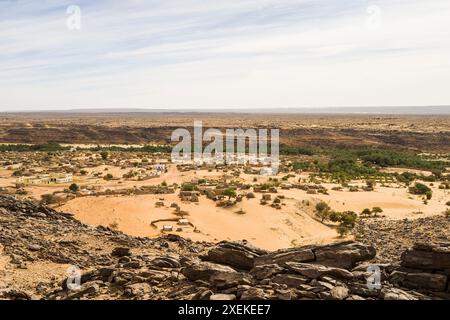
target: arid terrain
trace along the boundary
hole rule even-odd
[[[50,142],[91,144],[95,143],[106,144],[126,144],[170,143],[171,132],[177,128],[192,128],[194,120],[203,121],[204,128],[280,128],[280,143],[293,146],[306,145],[327,147],[344,146],[363,146],[400,147],[416,150],[425,149],[438,152],[450,152],[450,147],[448,142],[450,138],[449,115],[423,116],[391,115],[346,115],[326,114],[322,115],[306,114],[253,114],[231,113],[224,114],[216,113],[119,113],[115,114],[51,113],[22,113],[14,114],[0,114],[0,141],[4,143],[45,143]]]
[[[88,270],[115,263],[108,254],[124,240],[127,248],[132,247],[140,268],[162,254],[176,253],[179,257],[167,263],[174,269],[181,268],[180,255],[194,259],[215,243],[249,243],[261,249],[243,248],[258,256],[276,250],[326,246],[341,241],[358,241],[378,252],[359,260],[370,260],[377,263],[400,264],[402,253],[416,242],[448,242],[450,211],[450,116],[322,115],[280,115],[168,114],[0,114],[0,193],[4,202],[1,221],[0,262],[9,286],[17,280],[17,290],[31,290],[35,296],[48,298],[67,297],[68,292],[55,292],[69,265],[77,265]],[[263,174],[259,165],[176,164],[171,161],[171,132],[177,128],[192,129],[194,119],[203,121],[204,128],[280,128],[280,171],[276,174]],[[14,236],[50,242],[55,241],[75,252],[97,251],[81,262],[77,257],[52,258],[43,246],[22,248],[14,245]],[[56,229],[59,222],[31,214],[42,210],[50,212],[53,220],[60,213],[69,220],[68,235],[46,234],[51,228],[48,224],[36,235],[31,227],[50,223]],[[133,293],[132,298],[184,298],[189,297],[147,292],[141,295]],[[390,291],[387,296],[421,298],[419,293],[394,293]],[[93,297],[108,298],[112,293],[97,289]],[[174,282],[174,272],[165,270],[163,278]],[[179,248],[165,247],[170,236]],[[436,279],[444,288],[436,291],[446,291],[448,280]],[[42,286],[33,275],[42,275],[46,280]],[[403,284],[398,273],[391,285]],[[30,212],[20,214],[22,200]],[[28,221],[21,235],[20,220]],[[184,274],[190,280],[204,280],[193,276]],[[214,294],[237,294],[213,290]],[[355,291],[345,297],[362,296]],[[409,289],[424,289],[416,283]],[[357,266],[353,263],[343,269],[350,270]],[[325,294],[313,298],[331,298]],[[291,298],[301,297],[292,292]]]

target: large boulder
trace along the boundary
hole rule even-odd
[[[225,241],[220,243],[210,250],[204,258],[204,260],[215,262],[217,263],[229,265],[238,269],[249,270],[253,268],[255,258],[268,253],[264,250],[262,250],[242,242],[231,242]]]
[[[290,270],[303,276],[311,279],[315,279],[320,278],[324,276],[331,276],[335,278],[344,279],[349,280],[353,278],[353,274],[349,271],[344,269],[322,266],[323,265],[301,263],[291,262],[287,262],[286,265]]]
[[[291,249],[278,250],[272,253],[260,256],[255,259],[255,267],[259,266],[266,265],[274,264],[282,266],[287,262],[307,262],[314,261],[315,257],[314,252],[310,249],[295,248]]]
[[[447,276],[441,274],[423,273],[410,273],[398,271],[394,271],[389,277],[389,281],[394,284],[404,287],[412,289],[424,289],[434,291],[440,291],[442,292],[446,290],[447,282]]]
[[[289,249],[279,250],[272,253],[260,256],[255,259],[255,266],[270,264],[276,264],[282,266],[287,262],[310,263],[318,264],[326,266],[347,269],[351,269],[359,262],[373,259],[376,255],[376,251],[374,247],[351,241],[347,241],[323,246],[309,246]]]
[[[237,271],[230,267],[213,263],[207,262],[201,262],[197,263],[194,263],[182,269],[182,274],[188,279],[192,281],[201,280],[209,282],[212,276],[217,276],[221,274],[223,275],[228,274],[237,274]]]
[[[376,255],[376,251],[374,247],[351,241],[347,241],[329,245],[318,247],[312,249],[315,255],[315,263],[317,263],[326,266],[347,269],[352,269],[359,262],[373,259]]]
[[[403,267],[412,268],[426,270],[443,270],[450,269],[450,243],[442,243],[440,244],[415,244],[414,247],[407,250],[402,254],[401,259],[401,263]]]
[[[269,264],[267,265],[263,265],[255,266],[250,272],[250,274],[254,277],[259,280],[263,280],[264,279],[269,278],[277,274],[284,272],[284,268],[279,266],[276,264]]]

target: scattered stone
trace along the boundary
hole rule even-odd
[[[233,294],[214,294],[210,296],[209,300],[217,300],[221,301],[234,300],[236,299],[236,296]]]
[[[349,290],[346,287],[338,286],[331,289],[330,293],[332,298],[336,300],[343,300],[347,298],[349,294]]]
[[[112,254],[113,256],[120,257],[131,256],[130,248],[122,247],[117,247],[113,249]]]

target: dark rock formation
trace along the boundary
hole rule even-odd
[[[449,276],[450,245],[442,243],[417,244],[401,255],[401,265],[393,263],[378,264],[373,246],[351,241],[321,246],[308,246],[270,252],[255,248],[245,242],[223,242],[216,244],[195,242],[173,235],[152,239],[131,237],[107,228],[86,226],[76,220],[69,214],[64,214],[28,201],[19,201],[11,197],[0,196],[0,264],[5,264],[0,273],[0,299],[141,299],[251,300],[276,299],[290,300],[303,299],[358,300],[369,299],[404,300],[427,299],[450,299]],[[33,268],[28,268],[36,263],[45,263],[48,273],[41,277],[39,284],[24,281],[33,278]],[[80,274],[68,276],[60,270],[68,264],[78,268]],[[19,269],[30,274],[21,282],[11,276]]]

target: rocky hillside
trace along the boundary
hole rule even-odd
[[[391,220],[380,218],[361,219],[358,224],[356,230],[356,239],[362,243],[376,247],[377,254],[375,261],[379,263],[400,263],[400,259],[402,252],[413,246],[415,242],[426,243],[435,243],[450,242],[450,220],[442,215],[435,215],[437,216],[426,217],[415,219]]]
[[[188,299],[221,300],[274,299],[347,299],[351,300],[370,299],[450,299],[450,244],[418,244],[403,253],[398,264],[379,264],[380,276],[380,286],[368,276],[374,275],[372,261],[376,261],[376,251],[373,246],[355,242],[343,242],[325,246],[309,246],[269,252],[256,248],[245,242],[197,243],[173,235],[152,239],[131,237],[102,227],[95,228],[81,224],[70,215],[28,202],[22,202],[10,197],[0,196],[0,298],[7,299]],[[81,268],[80,286],[76,286],[78,278],[70,277],[69,271],[76,270],[74,266]]]

